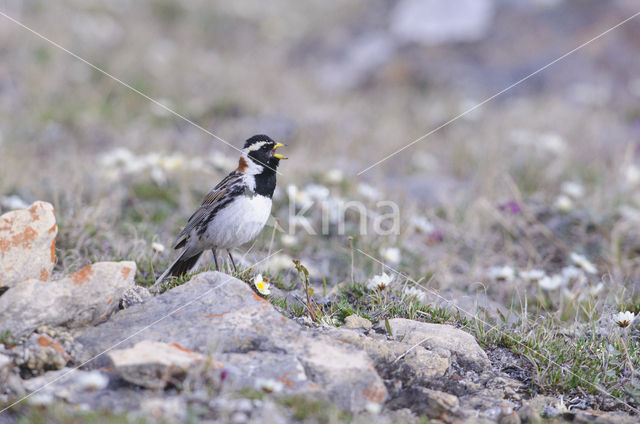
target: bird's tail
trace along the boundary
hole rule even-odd
[[[203,252],[200,252],[192,256],[185,257],[187,250],[185,249],[181,254],[168,268],[156,281],[152,288],[158,287],[167,277],[174,276],[178,277],[182,275],[187,273],[195,266]]]

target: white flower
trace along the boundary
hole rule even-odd
[[[604,284],[601,282],[602,283],[598,283],[595,287],[592,287],[589,289],[589,293],[591,296],[595,296],[601,292],[604,288]]]
[[[572,252],[570,256],[571,261],[577,266],[586,272],[590,274],[597,274],[597,268],[584,256],[574,252]]]
[[[422,290],[418,288],[414,287],[405,287],[403,291],[403,293],[407,296],[411,297],[415,297],[419,302],[424,302],[426,295],[426,293]]]
[[[270,294],[270,284],[268,278],[267,280],[263,279],[263,278],[262,274],[259,274],[254,278],[253,283],[254,285],[260,294],[265,295],[265,296]]]
[[[562,291],[562,296],[567,299],[572,300],[576,298],[577,296],[578,295],[565,287],[563,287],[561,293]]]
[[[104,154],[99,158],[99,162],[101,166],[105,168],[109,168],[120,165],[125,165],[135,159],[135,155],[129,150],[125,148],[117,148]]]
[[[168,171],[172,171],[180,169],[184,167],[186,163],[186,161],[183,155],[176,153],[169,156],[160,157],[158,163],[161,167]]]
[[[412,216],[410,220],[411,224],[417,230],[421,233],[428,234],[432,233],[435,229],[434,225],[426,218],[421,216]]]
[[[298,239],[293,235],[287,234],[283,234],[280,239],[282,244],[284,246],[290,247],[295,245],[298,243]]]
[[[571,283],[578,284],[583,284],[586,280],[586,276],[583,270],[574,266],[568,266],[563,268],[561,274],[565,281],[565,284]]]
[[[238,162],[230,157],[222,154],[218,152],[214,152],[209,155],[208,160],[214,167],[220,170],[226,170],[232,169],[237,166]]]
[[[400,249],[393,247],[389,248],[385,248],[380,250],[380,254],[381,254],[385,261],[390,262],[388,263],[399,264],[401,261],[401,256]]]
[[[567,147],[567,143],[559,134],[553,133],[546,133],[539,136],[539,144],[542,149],[554,154],[558,155],[564,153]]]
[[[555,208],[559,210],[561,212],[566,212],[564,213],[570,212],[573,208],[574,207],[573,202],[568,196],[564,195],[559,195],[556,199],[554,203]]]
[[[164,252],[165,248],[166,247],[162,244],[157,242],[153,242],[151,245],[152,250],[158,253],[160,253]]]
[[[258,389],[268,393],[277,393],[281,392],[284,388],[284,383],[278,380],[258,378],[255,382],[255,387]]]
[[[635,185],[639,183],[640,181],[640,168],[637,166],[632,164],[627,167],[624,171],[624,176],[627,183],[627,184],[631,185]]]
[[[558,289],[562,285],[564,281],[561,275],[554,275],[552,276],[546,276],[538,281],[539,287],[544,290],[549,290],[549,291]]]
[[[627,311],[623,312],[619,312],[619,313],[614,315],[613,318],[614,322],[620,327],[624,328],[627,327],[635,320],[636,316],[633,312]]]
[[[340,224],[340,220],[344,218],[345,207],[344,209],[345,202],[342,198],[338,197],[331,197],[324,200],[321,204],[324,213],[328,215],[330,224]]]
[[[167,180],[166,176],[164,172],[160,167],[155,166],[151,168],[150,175],[151,179],[159,186],[163,186],[166,184]]]
[[[344,175],[343,171],[339,169],[334,168],[329,170],[324,174],[324,180],[329,184],[337,184],[341,183],[344,179]]]
[[[321,201],[328,198],[330,193],[330,189],[322,185],[316,184],[310,184],[305,187],[303,192],[311,199]]]
[[[520,277],[524,280],[531,283],[532,282],[536,282],[540,280],[545,277],[546,277],[546,275],[545,271],[537,269],[531,269],[533,270],[523,271],[519,272]]]
[[[302,209],[308,208],[313,205],[313,199],[304,191],[299,190],[297,186],[291,184],[287,186],[286,191],[290,201],[294,201],[296,205]]]
[[[489,272],[489,276],[492,280],[497,281],[512,282],[515,276],[515,272],[513,268],[509,266],[503,266],[501,267],[492,267]]]
[[[283,254],[275,254],[266,261],[263,263],[262,269],[267,269],[276,272],[286,269],[291,269],[293,266],[292,259],[289,255]]]
[[[383,272],[382,274],[373,276],[369,281],[367,285],[367,289],[373,290],[377,289],[381,291],[385,289],[392,282],[393,278],[389,275]]]
[[[585,191],[583,186],[577,182],[567,181],[562,184],[561,189],[564,194],[574,199],[578,199],[584,196]]]
[[[379,190],[372,186],[365,183],[360,183],[357,188],[359,194],[364,197],[368,199],[373,200],[380,198],[381,194]]]

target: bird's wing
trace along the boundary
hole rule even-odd
[[[178,236],[174,244],[174,248],[177,249],[184,246],[192,230],[205,220],[209,215],[212,212],[229,198],[234,196],[238,192],[242,192],[242,174],[236,171],[228,175],[207,194],[198,209],[192,214],[187,223]]]

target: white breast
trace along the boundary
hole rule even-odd
[[[208,248],[214,247],[218,249],[229,249],[237,247],[246,243],[252,240],[260,233],[270,216],[272,204],[272,200],[264,196],[256,195],[251,197],[247,196],[240,196],[220,211],[211,222],[203,236],[202,242],[206,243],[209,247]]]

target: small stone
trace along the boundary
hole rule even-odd
[[[372,324],[369,320],[358,315],[354,314],[346,317],[344,326],[345,328],[361,330],[367,331],[372,328]]]
[[[147,416],[152,417],[152,421],[173,422],[184,422],[187,418],[187,408],[184,399],[177,397],[173,397],[171,398],[156,398],[146,399],[141,402],[140,407],[141,411]]]
[[[10,357],[0,353],[0,387],[5,385],[8,380],[9,375],[11,372],[13,367],[13,363]]]
[[[501,410],[498,421],[499,424],[520,424],[521,422],[520,418],[518,414],[512,407],[504,406]]]
[[[0,287],[13,287],[26,280],[35,279],[42,281],[49,281],[55,262],[55,241],[57,233],[57,226],[53,206],[45,202],[35,202],[30,207],[9,212],[0,216]]]
[[[145,340],[138,343],[131,348],[111,351],[108,356],[116,373],[126,381],[144,387],[152,389],[162,389],[173,379],[182,379],[190,367],[205,360],[205,356],[185,348],[175,343],[165,343]]]
[[[93,370],[94,371],[84,372],[77,375],[74,382],[78,389],[84,391],[97,391],[105,389],[108,385],[109,379],[106,375],[99,371]]]
[[[120,302],[120,308],[123,309],[129,308],[131,306],[136,304],[143,303],[148,298],[153,297],[149,290],[145,287],[134,285],[125,291],[122,295]]]
[[[248,418],[246,413],[239,411],[235,411],[231,416],[231,423],[236,424],[242,424],[247,422]]]
[[[43,372],[47,370],[59,370],[65,367],[70,358],[70,356],[61,344],[46,334],[35,333],[28,339],[22,348],[22,355],[16,359],[16,363],[25,367],[37,373]]]
[[[528,404],[524,404],[518,411],[518,415],[520,420],[523,424],[538,424],[542,422],[541,418],[539,414],[532,406]]]
[[[474,370],[480,372],[489,368],[491,364],[486,354],[478,344],[474,337],[470,334],[466,332],[449,325],[427,323],[400,318],[389,319],[389,325],[395,339],[410,345],[418,344],[424,347],[434,349],[438,347],[449,350],[462,365],[468,366]]]
[[[27,398],[28,403],[33,406],[45,406],[49,405],[53,403],[55,399],[53,395],[49,393],[36,393]]]

